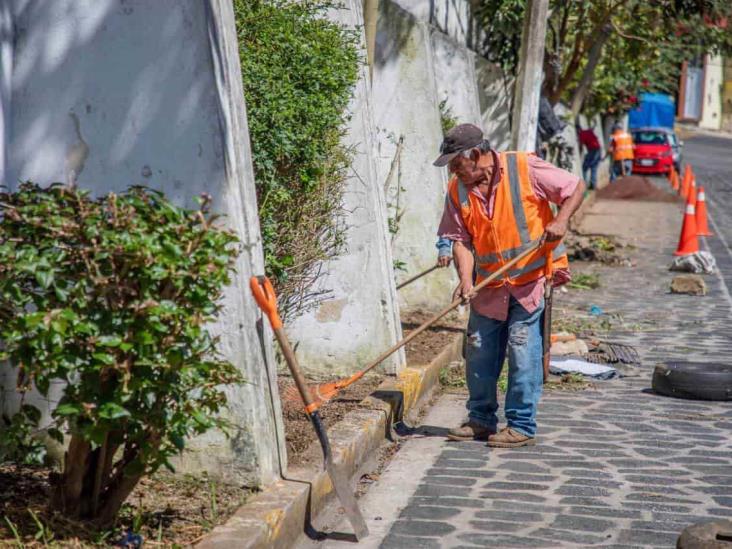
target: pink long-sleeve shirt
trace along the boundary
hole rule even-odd
[[[511,285],[505,284],[499,287],[485,287],[471,301],[471,308],[480,315],[502,321],[507,320],[510,297],[512,296],[530,313],[536,310],[540,304],[544,293],[545,276],[524,285]],[[531,155],[528,160],[530,182],[537,197],[555,204],[560,205],[573,194],[579,182],[579,177],[535,156]],[[463,243],[470,248],[472,244],[472,235],[468,232],[459,210],[448,195],[446,199],[442,217],[438,231],[438,236]],[[475,185],[468,189],[487,210],[488,216],[492,219],[496,192],[496,184],[491,187],[488,197],[484,197]],[[560,269],[554,272],[554,284],[559,285],[570,281],[570,275],[568,269]],[[494,166],[501,166],[495,155]]]

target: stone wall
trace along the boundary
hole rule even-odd
[[[233,427],[230,439],[215,431],[194,440],[178,465],[180,470],[218,475],[246,484],[261,485],[274,479],[279,471],[278,452],[283,440],[276,435],[275,420],[280,415],[276,385],[272,376],[271,335],[259,324],[260,316],[248,290],[248,277],[264,270],[235,30],[231,3],[224,0],[124,0],[55,0],[51,2],[16,1],[2,14],[11,17],[15,35],[2,34],[1,52],[14,47],[11,55],[0,57],[3,74],[12,73],[11,95],[4,104],[13,123],[3,126],[3,142],[10,154],[0,172],[11,186],[24,179],[43,184],[76,179],[79,186],[97,193],[118,192],[135,183],[162,190],[178,204],[192,206],[194,197],[204,191],[213,195],[215,207],[243,241],[243,252],[237,264],[237,275],[225,294],[222,316],[212,329],[221,336],[221,352],[241,370],[248,383],[227,390]],[[14,406],[14,375],[4,368],[2,405],[6,412]],[[32,399],[43,407],[46,419],[63,387],[55,387],[48,402],[35,395]]]

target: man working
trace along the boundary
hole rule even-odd
[[[596,188],[597,184],[597,169],[602,157],[600,144],[598,139],[594,132],[591,128],[583,129],[579,128],[578,137],[581,146],[584,146],[586,152],[583,160],[582,169],[582,175],[589,184],[590,189]],[[587,179],[587,174],[588,170],[590,173],[589,179]]]
[[[569,219],[582,202],[585,185],[579,178],[528,153],[499,153],[494,150],[483,151],[478,147],[483,138],[481,129],[469,124],[462,124],[449,131],[443,140],[440,157],[434,162],[436,166],[448,166],[452,175],[437,236],[453,240],[453,254],[460,280],[453,297],[471,301],[466,350],[466,373],[469,396],[467,403],[468,421],[449,431],[449,438],[454,440],[487,439],[489,447],[516,447],[533,443],[536,431],[536,413],[543,382],[541,321],[546,272],[554,271],[554,285],[569,281],[567,258],[562,246],[555,247],[566,233]],[[474,295],[473,286],[536,242],[543,239],[547,242],[498,280]],[[505,411],[508,425],[497,433],[497,384],[505,357],[508,357],[508,389],[506,394]],[[561,206],[556,217],[551,213],[550,202]],[[551,262],[547,265],[548,250],[554,248]]]
[[[613,126],[610,142],[609,151],[612,155],[613,159],[612,180],[614,180],[621,175],[631,175],[634,155],[633,150],[633,141],[631,135],[622,128],[618,123]]]

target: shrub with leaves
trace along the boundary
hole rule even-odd
[[[185,210],[169,203],[162,194],[137,186],[122,194],[93,198],[87,192],[56,185],[45,189],[26,182],[14,193],[0,193],[0,333],[5,358],[17,368],[17,390],[24,394],[33,389],[46,396],[52,383],[63,381],[66,385],[47,434],[68,444],[63,471],[53,478],[52,506],[68,516],[109,523],[141,477],[163,466],[170,468],[169,458],[183,450],[186,438],[225,424],[218,414],[227,401],[220,386],[241,381],[239,372],[216,353],[217,342],[205,325],[217,316],[222,289],[228,284],[238,252],[237,236],[214,225],[207,196],[201,199],[199,210]],[[26,401],[0,437],[0,446],[11,440],[17,449],[19,435],[37,427],[40,416]]]
[[[348,115],[347,108],[359,70],[358,35],[326,18],[327,10],[339,8],[340,3],[332,0],[235,0],[236,21],[258,199],[260,221],[267,273],[276,285],[282,317],[292,318],[320,301],[325,296],[312,288],[324,261],[343,252],[344,226],[342,216],[342,198],[346,173],[351,161],[349,151],[342,146],[341,140]]]

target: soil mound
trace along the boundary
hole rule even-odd
[[[667,191],[660,189],[652,183],[645,177],[631,175],[618,178],[615,182],[611,182],[605,187],[597,191],[597,197],[604,199],[626,199],[665,202],[674,202],[680,200],[678,196]]]

